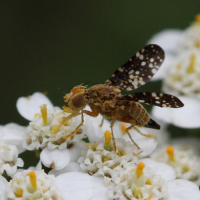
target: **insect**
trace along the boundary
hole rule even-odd
[[[120,88],[127,91],[130,91],[143,85],[150,80],[160,67],[164,60],[164,51],[157,45],[151,44],[146,46],[134,55],[123,65],[115,71],[113,75],[102,84],[95,85],[88,88],[82,85],[76,85],[69,93],[64,96],[64,100],[68,103],[68,107],[64,108],[65,112],[72,113],[63,120],[68,120],[78,115],[81,115],[82,120],[80,124],[68,137],[72,136],[84,122],[84,118],[83,113],[96,118],[100,113],[104,118],[111,119],[112,117],[111,126],[110,124],[111,130],[114,149],[112,150],[116,151],[116,144],[113,130],[113,126],[116,120],[132,124],[126,130],[132,142],[139,148],[137,144],[133,140],[129,132],[130,129],[134,128],[138,132],[144,136],[151,137],[151,135],[141,133],[136,127],[144,127],[156,129],[160,129],[160,126],[155,121],[151,119],[149,115],[141,103],[162,107],[181,108],[184,104],[176,97],[168,94],[151,92],[141,92],[122,96]],[[92,111],[84,110],[84,109],[88,104]]]

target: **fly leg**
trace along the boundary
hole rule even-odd
[[[99,126],[99,127],[103,127],[102,126],[104,122],[104,119],[106,118],[102,117],[102,120],[100,125]]]
[[[75,130],[68,135],[64,137],[67,138],[72,137],[74,134],[75,133],[77,132],[79,128],[83,125],[84,121],[83,113],[84,115],[84,113],[88,115],[93,117],[97,117],[99,113],[97,113],[85,110],[82,110],[81,113],[78,114],[81,114],[81,123],[77,126]],[[66,117],[67,118],[70,116]]]
[[[113,141],[114,151],[115,153],[117,149],[116,145],[115,136],[114,138],[113,128],[115,121],[116,121],[119,110],[119,107],[118,109],[117,107],[116,112],[113,118],[110,126],[111,128],[112,139]]]
[[[131,127],[126,128],[126,132],[134,145],[139,149],[141,148],[138,146],[138,145],[133,139],[130,133],[129,132],[130,129],[134,128],[134,125],[129,126]]]
[[[141,130],[138,129],[134,126],[132,127],[140,134],[146,137],[152,138],[156,137],[153,135],[145,134],[139,131]]]

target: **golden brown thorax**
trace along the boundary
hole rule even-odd
[[[99,113],[103,115],[103,117],[108,118],[108,119],[113,117],[113,116],[116,111],[116,104],[118,100],[115,98],[120,95],[121,95],[121,93],[120,89],[116,88],[117,87],[110,86],[103,84],[98,84],[100,85],[95,85],[89,88],[88,88],[87,92],[88,98],[88,103],[93,112]]]
[[[141,104],[133,101],[123,100],[118,100],[118,98],[116,98],[121,96],[121,90],[113,86],[109,86],[104,84],[98,84],[100,85],[95,85],[91,87],[87,90],[88,99],[88,103],[91,108],[93,112],[100,113],[104,117],[110,119],[111,117],[112,119],[116,112],[117,114],[117,120],[133,124],[141,127],[147,124],[150,118],[148,114],[144,108]]]

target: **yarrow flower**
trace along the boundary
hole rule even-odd
[[[176,172],[176,178],[179,178],[191,181],[197,184],[198,185],[200,185],[200,159],[194,151],[186,145],[176,145],[172,146],[168,146],[157,149],[152,155],[151,153],[151,158],[152,158],[157,161],[166,163],[174,168]]]
[[[22,159],[18,157],[18,154],[24,150],[20,147],[22,145],[23,135],[25,134],[26,130],[26,128],[18,125],[14,123],[9,123],[9,124],[2,126],[0,126],[0,172],[1,176],[5,171],[6,173],[5,177],[7,175],[11,177],[16,173],[17,169],[17,167],[23,167],[24,163]]]
[[[154,107],[152,113],[155,117],[168,123],[172,123],[178,126],[186,128],[195,128],[200,127],[199,118],[200,116],[198,112],[200,109],[200,101],[199,79],[200,55],[199,51],[200,47],[200,24],[199,15],[197,15],[196,20],[190,27],[183,31],[171,30],[164,31],[158,34],[152,38],[149,42],[151,43],[160,44],[166,51],[166,58],[165,71],[162,71],[163,66],[161,67],[160,74],[154,77],[157,79],[164,78],[163,85],[163,91],[167,93],[171,93],[177,96],[185,105],[181,110],[176,110],[164,109],[161,116],[161,111],[159,107]],[[183,115],[183,113],[187,113],[187,115]],[[195,120],[188,120],[192,118]],[[192,108],[189,108],[191,104]],[[196,108],[193,108],[194,104]]]
[[[195,20],[191,25],[191,26],[187,28],[184,32],[183,36],[179,38],[181,39],[179,41],[178,43],[178,47],[184,49],[196,48],[200,49],[200,35],[199,37],[200,33],[200,14],[198,14],[197,16],[196,14]]]
[[[114,188],[112,188],[113,198],[116,199],[169,199],[169,194],[167,186],[167,182],[160,176],[155,173],[150,167],[146,166],[145,165],[143,161],[135,163],[133,162],[129,163],[125,163],[121,166],[121,169],[114,169],[115,173],[113,173],[112,179],[114,183],[112,186],[114,185]]]
[[[175,180],[175,174],[173,169],[169,166],[163,163],[159,163],[154,161],[150,159],[144,159],[136,163],[129,163],[121,165],[121,170],[118,168],[115,169],[116,173],[113,173],[112,179],[113,183],[109,182],[111,186],[110,187],[110,197],[119,200],[123,199],[127,199],[136,200],[136,199],[147,200],[155,199],[156,200],[168,200],[179,199],[186,200],[189,198],[198,200],[200,198],[200,194],[197,186],[192,183],[191,182],[179,179],[180,180]],[[192,196],[188,197],[190,193]]]
[[[24,163],[22,159],[20,158],[18,158],[18,153],[17,149],[15,145],[5,144],[7,143],[0,142],[0,174],[3,174],[4,172],[5,171],[7,175],[11,177],[16,173],[17,169],[17,167],[23,167]]]
[[[88,144],[88,150],[84,152],[82,156],[78,161],[81,165],[80,165],[82,170],[87,173],[94,176],[103,176],[105,184],[109,190],[109,198],[119,200],[124,199],[139,199],[143,200],[150,199],[156,199],[170,200],[175,199],[181,194],[182,200],[186,199],[187,193],[192,187],[193,194],[195,199],[199,199],[200,195],[198,188],[193,185],[190,186],[186,185],[191,183],[183,180],[175,181],[175,172],[173,168],[163,163],[158,163],[150,159],[146,159],[138,160],[138,155],[134,154],[137,148],[134,150],[133,146],[130,142],[126,142],[122,139],[118,139],[116,140],[118,152],[112,152],[113,148],[110,142],[111,137],[108,131],[105,134],[105,142],[100,143]],[[185,190],[187,187],[187,192],[183,190],[180,194],[176,194],[173,190],[175,187],[178,190],[182,190],[179,186],[181,183]]]
[[[42,151],[40,155],[40,158],[43,164],[48,167],[54,168],[58,170],[64,168],[68,163],[78,159],[80,155],[81,150],[84,149],[85,145],[82,139],[84,136],[81,129],[77,130],[75,134],[71,135],[69,134],[74,131],[80,122],[80,117],[75,117],[69,120],[62,120],[70,115],[64,112],[61,108],[53,106],[47,97],[41,93],[35,93],[27,98],[23,97],[19,98],[17,102],[17,107],[20,113],[25,117],[30,120],[32,115],[33,116],[32,120],[27,128],[27,133],[25,136],[23,144],[24,148],[31,150],[36,150],[41,149]],[[40,107],[40,112],[33,115],[33,110],[39,110]],[[50,108],[48,109],[47,104]],[[26,109],[26,112],[23,110]]]
[[[88,149],[86,151],[82,151],[82,157],[79,158],[78,163],[80,163],[80,166],[83,171],[88,173],[92,175],[95,174],[99,174],[104,175],[105,171],[103,170],[107,171],[107,167],[111,169],[115,167],[126,160],[128,161],[137,159],[137,157],[133,155],[139,155],[142,151],[140,150],[130,142],[126,142],[122,139],[116,139],[117,151],[117,153],[113,151],[113,143],[109,140],[111,140],[111,134],[108,130],[105,133],[105,142],[101,141],[93,143],[94,144],[88,143],[87,145]]]
[[[186,51],[192,49],[199,49],[200,47],[200,22],[199,18],[200,14],[198,15],[197,15],[195,19],[196,19],[188,28],[184,30],[172,29],[168,29],[154,35],[148,42],[150,44],[157,44],[161,46],[164,49],[165,53],[165,58],[164,62],[159,70],[153,78],[153,80],[158,80],[164,78],[165,78],[166,72],[170,71],[171,61],[178,55],[185,52]]]
[[[24,138],[23,143],[24,148],[31,150],[37,150],[41,151],[40,158],[43,164],[48,167],[58,170],[64,169],[70,162],[76,162],[81,155],[81,151],[85,149],[85,142],[81,140],[87,136],[90,141],[103,137],[103,130],[110,128],[110,123],[105,120],[102,127],[99,126],[101,122],[100,116],[96,118],[86,117],[83,126],[76,130],[77,126],[82,122],[80,116],[73,117],[69,117],[70,114],[58,107],[53,107],[53,105],[45,95],[41,93],[34,93],[32,96],[19,98],[17,102],[17,106],[19,113],[27,119],[31,120],[27,129],[27,133]],[[38,113],[33,114],[35,109]],[[72,135],[71,133],[75,131]]]
[[[200,99],[200,89],[199,87],[200,83],[199,79],[200,75],[200,54],[199,50],[195,49],[191,49],[189,50],[184,52],[180,54],[174,59],[172,64],[173,68],[169,71],[165,79],[164,80],[164,86],[163,90],[166,92],[172,92],[176,95],[182,95],[194,97]]]
[[[0,177],[0,186],[1,184],[0,192],[0,196],[1,200],[5,200],[10,199],[10,200],[23,199],[41,199],[48,200],[50,199],[55,200],[71,200],[75,199],[90,200],[97,200],[101,198],[106,200],[107,188],[105,187],[101,178],[92,177],[87,174],[79,172],[73,172],[65,173],[56,177],[53,175],[47,175],[43,170],[37,171],[23,170],[25,171],[16,173],[14,177],[8,182],[2,177]]]

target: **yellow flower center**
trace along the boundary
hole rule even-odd
[[[153,199],[152,198],[151,194],[147,199],[149,200]]]
[[[55,135],[60,131],[61,125],[56,125],[55,127],[51,129],[51,133]]]
[[[196,58],[195,54],[191,54],[190,59],[189,67],[188,68],[187,72],[190,73],[194,73],[194,69],[195,71],[194,67],[195,69]]]
[[[140,187],[139,186],[135,186],[135,188],[133,194],[136,199],[141,199],[142,197],[142,195],[140,191]]]
[[[145,183],[145,184],[150,185],[152,185],[151,179],[149,178],[148,178]]]
[[[47,110],[46,106],[48,105],[44,104],[41,106],[40,107],[43,120],[43,124],[46,125],[47,125]]]
[[[175,161],[174,154],[174,148],[172,146],[168,146],[166,150],[167,153],[169,157],[169,159],[172,163],[173,162]]]
[[[92,151],[96,151],[97,148],[99,144],[94,143],[96,144],[87,143],[84,145],[88,148],[92,149]]]
[[[33,172],[31,172],[27,175],[29,175],[31,185],[34,192],[37,190],[36,176],[35,172],[31,171]]]
[[[15,196],[18,197],[22,197],[23,195],[23,190],[21,188],[17,188],[14,193],[15,193]]]
[[[120,127],[123,135],[127,134],[126,133],[126,129],[127,127],[125,123],[120,123]]]
[[[111,137],[112,137],[110,132],[109,131],[105,131],[104,135],[105,141],[105,145],[108,146],[110,145]]]
[[[118,151],[117,154],[119,157],[126,155],[126,153],[122,151]]]
[[[108,157],[104,157],[106,158],[103,158],[103,163],[110,160],[112,159]]]
[[[104,136],[105,140],[105,144],[104,147],[107,151],[111,151],[112,149],[112,145],[111,147],[110,143],[112,136],[110,132],[109,131],[105,131]]]
[[[136,172],[137,176],[138,179],[143,173],[143,170],[145,166],[146,165],[142,162],[140,162],[137,166]]]

